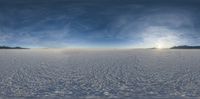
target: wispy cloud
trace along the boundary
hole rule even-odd
[[[14,1],[11,3],[4,1],[4,5],[0,6],[0,44],[17,45],[29,46],[38,47],[54,47],[77,46],[100,46],[145,47],[154,47],[157,42],[164,42],[168,44],[165,46],[172,46],[182,44],[192,44],[200,42],[199,38],[200,34],[198,33],[200,25],[199,18],[200,14],[194,12],[196,11],[198,12],[200,8],[197,6],[182,6],[187,4],[185,3],[180,3],[175,2],[176,6],[174,4],[158,2],[145,3],[143,0],[131,1],[128,0],[124,1],[118,0],[117,2],[105,1],[101,2],[97,0],[92,1],[84,2],[80,0],[76,0],[77,2],[70,0],[62,0],[39,1],[38,2],[31,0],[27,1],[24,0],[20,1]]]

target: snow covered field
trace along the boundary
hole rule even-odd
[[[135,97],[143,99],[155,98],[176,99],[193,99],[200,98],[200,50],[167,50],[145,49],[141,50],[137,49],[133,50],[52,50],[45,49],[41,50],[0,50],[0,99],[18,99],[29,98],[56,99],[85,98],[89,99],[96,98],[127,98],[127,99]]]

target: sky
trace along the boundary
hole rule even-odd
[[[140,48],[163,47],[169,48],[170,47],[180,45],[196,45],[200,44],[200,0],[0,0],[0,45],[29,47],[32,48],[66,48],[70,47],[103,48]]]

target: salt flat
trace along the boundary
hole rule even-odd
[[[146,99],[153,98],[176,99],[196,99],[200,98],[200,50],[171,50],[143,49],[109,50],[69,49],[58,50],[54,49],[37,49],[33,50],[0,50],[0,99],[16,99],[27,98],[56,99],[85,98],[89,99],[98,98],[128,98],[126,99],[137,98]]]

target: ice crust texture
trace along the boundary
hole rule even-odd
[[[91,99],[96,98],[125,98],[130,99],[134,97],[145,99],[149,99],[152,97],[157,97],[173,99],[196,98],[200,98],[200,50],[153,50],[149,49],[143,50],[138,50],[133,50],[0,50],[0,99],[7,99],[12,98],[16,99],[25,98],[44,98],[52,99],[56,97],[59,99],[81,98]]]

